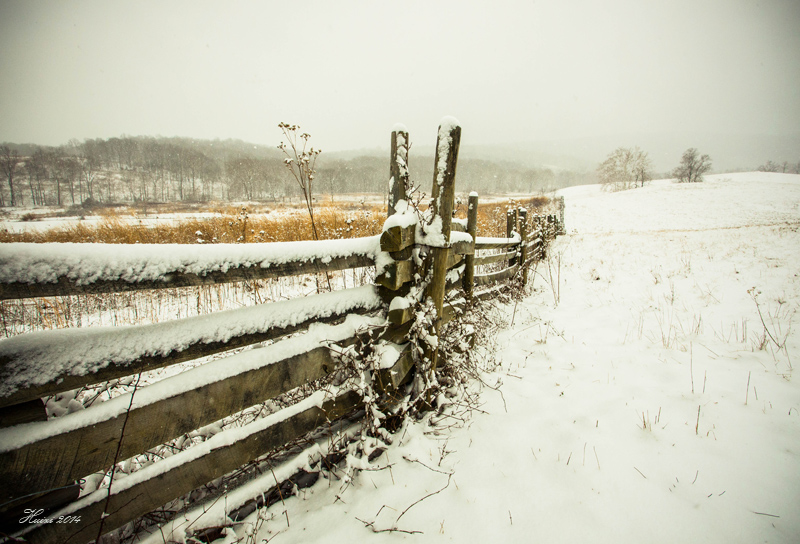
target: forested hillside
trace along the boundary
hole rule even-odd
[[[59,206],[107,204],[122,202],[191,202],[215,200],[279,200],[299,194],[294,180],[287,174],[279,149],[235,140],[197,140],[185,138],[122,137],[105,139],[72,140],[69,144],[57,147],[46,147],[29,144],[4,144],[0,149],[2,180],[0,187],[0,206]],[[464,157],[458,165],[459,187],[486,193],[522,192],[531,194],[577,184],[594,182],[594,174],[523,166],[514,162],[500,162]],[[386,157],[375,154],[341,158],[323,153],[319,158],[314,190],[318,194],[383,193],[388,179]],[[410,165],[411,177],[425,187],[433,174],[433,156],[411,156]]]

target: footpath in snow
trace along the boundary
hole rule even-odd
[[[800,176],[755,173],[709,176],[703,184],[679,185],[663,180],[643,188],[609,195],[592,186],[565,189],[568,236],[559,237],[535,275],[534,292],[517,305],[502,309],[514,323],[497,338],[501,368],[484,379],[489,385],[502,382],[501,393],[484,387],[482,408],[464,426],[444,430],[447,420],[409,425],[399,431],[391,448],[350,481],[325,480],[249,519],[237,529],[238,537],[275,542],[591,542],[628,543],[651,542],[797,542],[800,526],[800,393],[791,368],[800,364]]]

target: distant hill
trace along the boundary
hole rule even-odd
[[[753,170],[770,160],[781,165],[784,161],[794,164],[800,162],[800,133],[793,135],[735,135],[710,133],[685,135],[673,134],[622,134],[570,139],[558,139],[517,143],[505,145],[473,145],[462,143],[460,158],[485,160],[494,162],[514,164],[520,167],[529,168],[586,172],[594,171],[599,163],[616,148],[638,146],[649,154],[657,173],[666,174],[676,167],[684,151],[691,147],[711,156],[714,172]],[[350,151],[325,153],[330,158],[347,160],[360,156],[388,157],[389,149],[377,147]],[[430,149],[424,149],[424,156],[430,154]],[[412,146],[412,157],[415,150]]]
[[[0,184],[0,206],[13,202],[17,205],[49,205],[109,203],[132,201],[271,200],[298,195],[299,188],[284,166],[282,153],[274,146],[255,144],[238,140],[213,140],[122,135],[116,138],[75,141],[56,148],[24,144],[8,144],[20,156],[12,193],[7,184]],[[653,178],[669,177],[685,150],[692,147],[712,157],[712,173],[755,170],[769,161],[781,167],[786,162],[790,173],[800,168],[800,136],[750,136],[709,134],[684,136],[665,134],[623,135],[496,145],[462,144],[457,168],[458,190],[498,194],[522,193],[539,194],[570,186],[597,183],[597,165],[616,148],[637,146],[649,154],[654,166]],[[319,156],[314,190],[318,193],[381,193],[386,190],[389,174],[389,149],[376,147],[342,152],[326,152]],[[433,171],[433,146],[414,147],[412,143],[409,165],[411,179],[422,192],[429,192]]]
[[[667,173],[677,166],[684,151],[692,146],[711,157],[713,170],[717,172],[753,170],[770,160],[779,164],[785,161],[796,164],[800,159],[800,134],[786,136],[774,135],[737,135],[707,133],[689,135],[667,134],[620,134],[607,136],[565,140],[541,141],[489,149],[498,157],[518,156],[520,161],[527,159],[541,165],[549,164],[553,166],[576,170],[583,168],[595,168],[610,152],[619,147],[631,147],[638,146],[647,153],[653,161],[655,170],[660,173]]]

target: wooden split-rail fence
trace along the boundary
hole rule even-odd
[[[415,368],[415,352],[408,336],[419,303],[391,305],[397,297],[408,297],[422,277],[427,283],[424,296],[436,306],[435,331],[470,308],[473,302],[498,296],[498,287],[528,282],[529,265],[545,257],[547,242],[563,231],[563,199],[558,214],[530,217],[523,208],[507,212],[507,238],[477,237],[478,195],[470,194],[467,220],[453,220],[455,177],[461,128],[453,123],[440,126],[430,213],[425,224],[393,220],[408,183],[408,132],[396,129],[391,136],[389,218],[382,234],[338,255],[331,255],[328,242],[300,242],[302,256],[267,266],[257,261],[231,266],[210,266],[207,271],[166,270],[156,279],[113,277],[80,278],[62,268],[59,276],[34,283],[13,277],[0,277],[0,300],[184,287],[283,277],[376,266],[377,255],[382,257],[375,284],[302,298],[300,307],[284,301],[151,325],[61,330],[30,333],[0,341],[0,383],[16,385],[3,387],[0,402],[0,484],[1,541],[10,535],[41,543],[88,542],[166,504],[364,406],[362,398],[353,390],[314,404],[300,404],[230,432],[222,431],[200,446],[191,447],[133,473],[120,481],[78,499],[82,478],[109,470],[116,464],[327,375],[336,370],[337,360],[327,343],[305,332],[314,323],[341,323],[350,314],[373,316],[369,330],[339,329],[329,337],[341,346],[357,341],[397,343],[397,360],[374,376],[374,387],[390,400],[410,378]],[[269,346],[214,360],[178,375],[180,385],[159,390],[160,381],[74,414],[47,420],[42,398],[85,386],[121,378],[272,340]],[[434,223],[445,243],[434,243],[423,234]],[[494,263],[499,271],[476,275],[476,267]],[[47,380],[18,380],[20,375],[35,375],[42,368]],[[16,244],[9,244],[0,259],[13,259]],[[92,245],[94,259],[98,244],[70,245],[70,253]],[[225,261],[225,252],[242,246],[219,246],[219,261]],[[428,255],[421,266],[417,249]],[[433,369],[440,354],[430,353]],[[42,259],[47,259],[48,248],[41,245]],[[201,369],[201,379],[188,379]],[[233,364],[243,356],[247,364]]]

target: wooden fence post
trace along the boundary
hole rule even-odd
[[[564,196],[559,196],[557,199],[558,204],[559,218],[559,226],[557,234],[560,235],[566,235],[565,220],[565,205]]]
[[[517,224],[517,218],[518,208],[513,209],[508,209],[506,217],[507,219],[507,237],[510,238],[512,237],[514,232],[518,231]],[[509,259],[509,266],[512,267],[516,265],[518,261],[518,256],[516,255]]]
[[[437,314],[434,326],[436,336],[440,335],[441,321],[446,284],[447,269],[449,257],[449,242],[454,204],[455,178],[461,132],[461,128],[456,120],[452,118],[444,118],[441,122],[438,131],[432,192],[432,209],[431,222],[435,223],[438,218],[441,222],[441,232],[444,242],[444,247],[431,247],[432,267],[432,277],[428,289],[428,295],[432,298]],[[438,349],[434,349],[430,355],[431,365],[431,371],[435,370],[438,360]]]
[[[465,256],[465,267],[463,279],[463,288],[466,294],[467,300],[471,300],[474,287],[474,261],[475,259],[474,252],[477,229],[478,203],[478,193],[472,192],[469,196],[467,218],[467,232],[472,238],[472,253]]]
[[[521,243],[520,260],[522,268],[522,286],[525,287],[528,279],[528,268],[527,261],[528,257],[527,236],[528,231],[527,226],[527,211],[524,207],[519,210],[519,222],[520,226],[519,230],[521,238]]]
[[[406,187],[409,179],[408,162],[408,131],[401,125],[396,125],[391,135],[390,174],[388,206],[387,216],[392,216],[396,211],[396,205],[398,201],[406,199]]]

